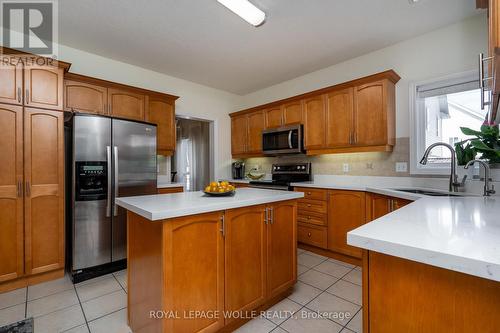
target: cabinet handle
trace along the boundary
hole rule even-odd
[[[17,184],[17,195],[18,197],[22,197],[23,193],[22,194],[23,190],[22,182],[20,179]]]
[[[267,226],[268,222],[268,208],[266,207],[264,211],[264,222]]]
[[[18,87],[17,93],[18,95],[18,102],[21,103],[21,96],[22,92],[21,87]]]
[[[29,197],[30,195],[30,182],[28,181],[26,181],[26,191],[25,189],[26,193],[26,196]]]
[[[29,89],[26,89],[26,104],[29,104]]]
[[[308,237],[311,237],[311,232],[308,232]]]
[[[274,224],[274,210],[272,206],[270,209],[270,223],[271,225]]]
[[[225,237],[225,215],[223,212],[220,218],[221,223],[221,227],[220,232],[221,232],[223,237]]]
[[[308,206],[310,209],[311,205],[312,204],[307,204],[307,208]]]

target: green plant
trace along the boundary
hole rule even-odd
[[[482,125],[480,131],[473,130],[464,126],[459,129],[466,135],[473,136],[475,137],[456,143],[455,147],[458,165],[464,165],[471,160],[476,159],[477,154],[481,154],[480,158],[487,160],[490,164],[495,163],[500,163],[500,146],[499,127],[497,126]]]

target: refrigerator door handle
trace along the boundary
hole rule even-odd
[[[112,170],[111,159],[112,161],[111,154],[111,146],[106,146],[107,166],[107,192],[106,213],[106,217],[110,217],[111,215],[111,202],[112,198],[111,194],[112,182],[111,174],[112,176],[111,168]]]
[[[113,149],[114,157],[113,156],[114,162],[114,189],[113,208],[113,216],[117,216],[117,211],[118,209],[115,200],[118,194],[118,167],[118,147],[114,145]]]

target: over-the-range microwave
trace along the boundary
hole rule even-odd
[[[263,145],[263,153],[268,155],[289,154],[298,154],[304,152],[303,145],[303,129],[302,125],[294,125],[290,126],[264,130],[262,135]]]

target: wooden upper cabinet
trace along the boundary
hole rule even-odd
[[[72,112],[81,112],[86,113],[106,115],[108,114],[107,103],[107,88],[105,87],[87,83],[77,81],[65,80],[64,83],[64,110]]]
[[[248,119],[246,114],[242,115],[231,117],[231,147],[232,155],[244,154],[247,150],[248,123]]]
[[[264,218],[265,214],[265,206],[261,205],[228,210],[225,215],[225,311],[247,311],[255,308],[264,302],[266,298],[267,272],[266,262],[267,252],[267,232]],[[230,322],[231,318],[226,318],[226,323]]]
[[[13,64],[7,63],[3,63],[0,67],[0,103],[6,103],[10,104],[23,105],[23,67],[21,62]]]
[[[169,289],[165,296],[165,309],[181,314],[193,311],[218,312],[222,315],[217,318],[185,318],[170,320],[166,320],[164,326],[165,332],[217,332],[224,324],[224,316],[222,316],[224,309],[224,241],[222,231],[222,212],[200,214],[172,220],[171,222],[164,222],[166,247],[164,264],[166,264],[164,285]]]
[[[354,122],[355,126],[354,139],[354,144],[361,146],[371,146],[384,145],[388,144],[387,93],[387,85],[386,81],[378,81],[356,87],[354,91]]]
[[[23,241],[24,237],[23,206],[23,197],[22,199],[23,187],[23,111],[21,106],[4,105],[0,105],[0,154],[2,158],[0,165],[0,226],[1,230],[0,235],[0,282],[15,279],[23,275],[24,268]]]
[[[302,101],[299,100],[284,104],[281,106],[283,117],[283,125],[288,126],[286,125],[300,124],[302,123],[303,113],[303,108]]]
[[[248,114],[248,142],[247,153],[254,154],[262,153],[262,132],[264,129],[264,114],[262,111],[259,111]]]
[[[272,222],[268,223],[267,228],[267,248],[268,262],[267,266],[268,284],[268,298],[272,297],[280,293],[285,291],[295,283],[297,278],[296,250],[297,240],[297,225],[290,221],[295,221],[297,214],[297,206],[296,202],[286,201],[273,204],[268,207],[271,211]]]
[[[176,131],[175,118],[174,103],[166,100],[153,97],[149,97],[149,103],[146,115],[146,121],[153,123],[157,125],[157,150],[159,155],[171,155],[175,149],[176,141]]]
[[[274,128],[281,127],[283,124],[283,115],[282,110],[280,106],[278,106],[271,108],[267,109],[264,111],[265,117],[265,122],[266,128]]]
[[[360,248],[354,247],[347,244],[347,232],[348,232],[362,225],[366,222],[365,211],[365,192],[339,190],[329,190],[328,215],[328,247],[330,250],[361,259],[362,251]]]
[[[328,148],[341,147],[347,147],[352,143],[353,137],[353,87],[336,91],[327,94],[327,118],[326,122],[327,126],[326,135],[326,144]]]
[[[146,96],[142,94],[133,92],[131,91],[113,88],[108,88],[108,103],[110,110],[110,115],[121,118],[144,121],[145,119],[145,102]]]
[[[63,110],[63,80],[64,68],[45,66],[28,65],[24,67],[24,83],[25,87],[24,100],[24,105],[31,107],[42,108],[56,110]]]
[[[305,149],[319,149],[325,147],[326,131],[326,118],[325,95],[320,95],[314,97],[308,98],[303,101],[304,109],[304,118],[305,144]]]
[[[25,217],[25,270],[27,274],[35,274],[64,268],[64,149],[64,125],[62,112],[25,108],[24,115],[24,139]]]

